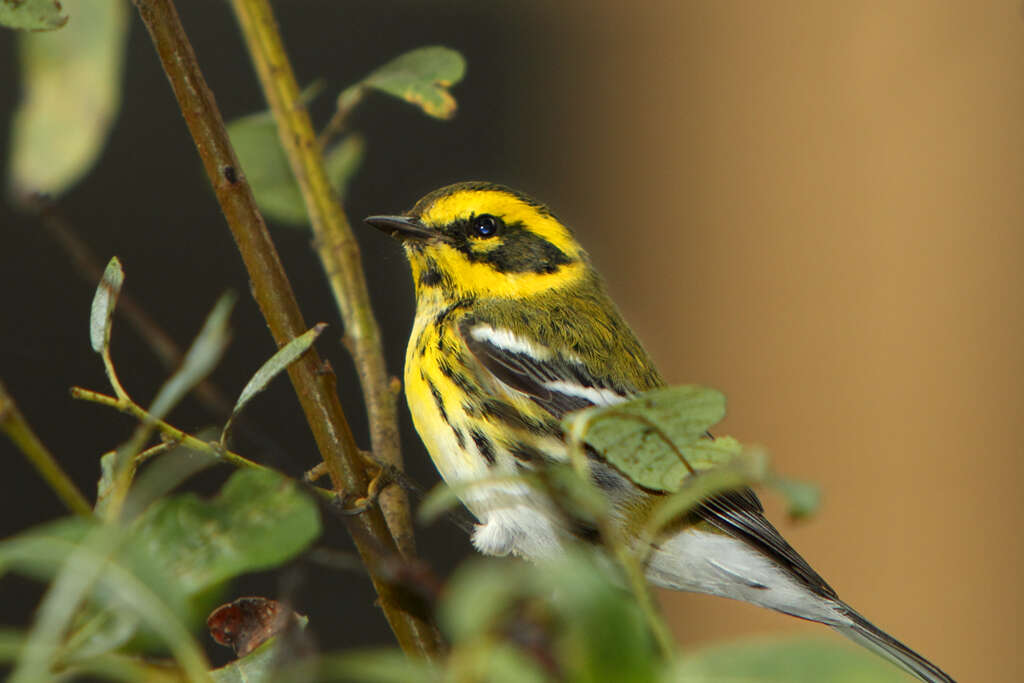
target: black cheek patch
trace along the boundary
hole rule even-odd
[[[444,280],[444,276],[439,264],[433,259],[428,256],[422,258],[422,266],[418,278],[418,285],[424,287],[436,287],[441,285]]]
[[[440,271],[436,266],[434,266],[421,271],[418,281],[419,285],[425,287],[437,287],[442,283],[443,279],[442,273]]]

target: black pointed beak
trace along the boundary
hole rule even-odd
[[[438,236],[437,232],[426,227],[418,219],[402,216],[377,215],[364,218],[365,222],[400,240],[411,239],[424,239]]]

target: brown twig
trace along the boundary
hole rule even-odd
[[[2,381],[0,381],[0,428],[22,452],[68,509],[79,515],[92,516],[92,506],[30,427],[11,396],[8,393]]]
[[[315,243],[345,325],[346,343],[353,356],[367,407],[372,453],[380,463],[400,470],[402,466],[397,427],[396,396],[386,370],[379,328],[371,307],[357,242],[324,170],[320,145],[314,132],[269,3],[265,0],[231,0],[247,43],[249,51],[277,124],[279,136],[303,195],[315,237]],[[380,496],[381,508],[400,550],[410,559],[414,552],[414,540],[407,496],[400,486],[389,486]]]
[[[223,119],[200,70],[172,0],[133,0],[151,37],[248,272],[254,296],[279,347],[307,330],[291,287],[228,138]],[[311,349],[287,369],[336,491],[364,493],[369,483],[363,463],[338,400],[333,373],[326,369],[315,349]],[[421,616],[404,609],[400,589],[382,578],[376,568],[383,566],[388,555],[399,553],[379,508],[370,508],[364,513],[345,520],[379,596],[382,609],[403,651],[428,656],[438,651],[440,641],[435,627]]]

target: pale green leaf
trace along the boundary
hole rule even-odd
[[[14,659],[20,652],[23,646],[25,636],[23,630],[7,627],[0,627],[0,662],[7,663]]]
[[[421,502],[417,510],[417,517],[423,524],[429,524],[433,522],[439,517],[460,504],[458,490],[444,482],[438,482],[427,494]]]
[[[356,651],[324,657],[320,667],[321,679],[349,681],[353,683],[440,683],[444,680],[437,666],[428,660],[409,656],[396,649]]]
[[[228,132],[245,175],[260,209],[269,219],[291,226],[308,225],[309,220],[301,190],[292,172],[287,156],[280,142],[275,122],[267,111],[238,118],[228,125]],[[364,143],[359,135],[350,135],[326,150],[324,156],[325,171],[332,187],[339,197],[344,197],[348,184],[362,162]]]
[[[638,485],[665,492],[678,490],[684,479],[690,475],[690,468],[703,469],[728,459],[739,446],[732,440],[717,440],[712,443],[705,442],[694,448],[689,448],[725,415],[725,397],[716,390],[693,385],[687,385],[653,390],[629,401],[609,406],[591,408],[567,415],[562,422],[567,433],[583,440]]]
[[[225,442],[235,416],[240,413],[251,399],[266,388],[270,381],[308,350],[326,327],[326,323],[320,323],[309,330],[285,344],[260,367],[243,389],[222,432],[220,440],[221,444]]]
[[[362,84],[401,99],[421,108],[428,115],[437,118],[446,119],[454,116],[457,104],[448,89],[464,77],[466,66],[464,58],[457,51],[441,46],[427,46],[407,52],[375,70],[363,80]]]
[[[459,568],[448,582],[445,598],[439,607],[438,618],[441,626],[453,641],[458,642],[484,636],[491,630],[495,623],[521,595],[527,592],[536,570],[532,565],[515,565],[491,559],[478,559]]]
[[[909,683],[909,678],[896,667],[870,652],[841,643],[810,639],[788,639],[784,640],[753,640],[709,647],[681,657],[663,679],[664,683],[683,681],[690,683],[718,683],[722,681],[742,681],[746,683]]]
[[[60,28],[67,23],[68,17],[58,0],[0,0],[0,26],[23,30],[44,31]]]
[[[16,195],[44,194],[56,197],[69,188],[89,170],[99,156],[120,106],[123,70],[128,33],[128,3],[121,0],[61,0],[74,18],[63,30],[47,33],[32,33],[19,36],[23,94],[12,120],[9,182]],[[12,0],[0,0],[0,6],[9,6]]]
[[[236,296],[227,292],[219,298],[185,356],[180,367],[159,390],[148,411],[151,416],[157,419],[163,419],[170,411],[190,390],[210,373],[219,361],[227,347],[230,337],[228,321]]]
[[[643,612],[633,596],[622,589],[615,576],[590,553],[576,551],[539,566],[541,599],[549,589],[557,593],[556,603],[566,626],[559,634],[558,650],[563,657],[562,667],[572,672],[572,681],[595,683],[610,681],[625,683],[654,683],[659,659],[655,642]]]
[[[321,533],[318,508],[294,483],[272,472],[257,470],[242,470],[233,474],[216,498],[206,501],[193,494],[183,494],[158,501],[137,519],[133,527],[133,542],[174,576],[182,591],[189,595],[195,595],[227,579],[242,573],[270,568],[281,564],[306,548]]]
[[[288,159],[281,144],[274,119],[267,111],[242,117],[228,124],[228,133],[246,178],[261,211],[271,220],[290,225],[306,225],[309,221],[301,191],[292,173]]]
[[[201,675],[206,666],[202,653],[183,624],[187,611],[185,597],[160,563],[144,553],[116,526],[101,526],[93,520],[78,517],[43,525],[0,543],[0,568],[16,570],[44,580],[53,580],[37,612],[35,622],[26,640],[24,650],[10,681],[35,681],[50,668],[62,635],[85,602],[100,610],[128,612],[172,650],[181,665],[193,675]]]
[[[101,353],[109,346],[113,312],[124,281],[124,273],[118,257],[113,257],[108,263],[95,293],[91,307],[90,322],[90,342],[94,352]]]
[[[233,661],[226,665],[210,672],[211,679],[216,683],[269,683],[282,680],[280,668],[282,660],[287,660],[287,653],[280,650],[280,639],[275,637],[271,639],[249,654]]]
[[[652,540],[666,526],[694,508],[701,502],[717,494],[762,481],[767,474],[767,456],[761,451],[749,451],[733,455],[730,461],[712,468],[699,471],[695,476],[689,476],[683,480],[679,489],[667,496],[660,498],[646,522],[645,529],[645,538]]]
[[[814,514],[820,506],[821,500],[821,488],[812,483],[773,475],[767,478],[766,483],[783,495],[788,505],[788,514],[795,519],[805,518]]]
[[[101,456],[100,461],[100,477],[97,483],[97,493],[96,504],[94,509],[95,513],[101,517],[105,516],[110,493],[114,490],[116,475],[116,469],[118,457],[117,451],[109,451]]]

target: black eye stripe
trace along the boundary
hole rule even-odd
[[[469,237],[455,247],[471,262],[487,264],[500,273],[534,272],[540,274],[550,274],[558,271],[560,267],[574,261],[567,254],[540,236],[526,228],[525,224],[519,221],[508,223],[500,222],[499,232],[501,239],[500,243],[488,243],[489,249],[482,247],[482,243],[486,238],[477,237],[473,231],[473,223],[482,216],[476,216],[462,224],[462,228]]]

